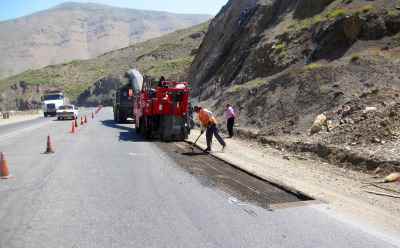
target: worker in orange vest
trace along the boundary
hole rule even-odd
[[[222,151],[226,146],[226,144],[219,134],[219,131],[216,125],[217,123],[216,119],[213,115],[211,111],[208,110],[198,106],[194,106],[194,111],[198,114],[198,118],[200,122],[202,127],[201,132],[203,135],[205,128],[206,130],[206,135],[207,147],[205,151],[205,152],[209,152],[211,151],[212,139],[214,135],[218,141],[222,146]]]

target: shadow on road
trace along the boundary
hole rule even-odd
[[[187,156],[201,156],[208,155],[207,153],[200,151],[202,152],[186,152],[182,153],[182,155]]]
[[[116,123],[114,120],[105,120],[101,122],[104,126],[112,128],[121,130],[119,137],[119,141],[134,142],[142,142],[146,141],[147,142],[151,142],[147,140],[146,140],[139,134],[137,134],[134,128],[124,125]]]
[[[131,131],[133,132],[134,131],[133,127],[124,126],[124,125],[116,123],[114,120],[106,120],[102,121],[102,123],[105,127],[106,126],[112,128],[124,130]]]

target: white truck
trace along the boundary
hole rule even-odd
[[[44,117],[52,116],[56,116],[57,115],[57,111],[59,107],[65,105],[66,103],[64,95],[65,94],[61,91],[50,91],[52,92],[48,92],[41,97],[42,107],[44,115]]]

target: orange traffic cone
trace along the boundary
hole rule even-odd
[[[88,123],[86,115],[84,117],[84,123]]]
[[[81,115],[80,122],[81,126],[84,125],[84,121],[82,116]]]
[[[46,149],[45,154],[49,154],[54,153],[54,149],[53,151],[51,140],[49,135],[47,138],[47,145]]]
[[[78,128],[78,123],[76,118],[74,122],[75,128]]]
[[[7,179],[11,177],[10,173],[9,172],[8,164],[2,151],[0,154],[0,179]]]
[[[76,122],[72,121],[72,125],[70,133],[74,134],[75,132],[75,123]]]

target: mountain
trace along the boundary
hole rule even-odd
[[[335,145],[362,146],[368,144],[387,144],[398,137],[400,128],[400,35],[400,3],[396,0],[248,0],[230,0],[210,24],[207,34],[191,67],[189,75],[193,85],[194,95],[206,106],[210,107],[218,114],[222,114],[226,103],[232,103],[240,113],[239,125],[256,131],[256,137],[271,136],[285,140],[293,139]],[[316,117],[323,113],[320,132],[315,133],[315,129],[310,130]]]
[[[142,41],[160,36],[181,29],[202,23],[209,19],[210,15],[201,15],[179,14],[155,11],[151,11],[120,8],[90,3],[78,3],[68,2],[47,10],[13,20],[0,22],[0,50],[2,55],[0,59],[0,79],[30,69],[35,69],[49,65],[63,63],[68,61],[94,58],[104,53],[131,45]]]
[[[29,70],[14,76],[0,80],[0,111],[6,109],[28,109],[41,107],[40,97],[46,90],[63,90],[72,102],[82,105],[111,104],[113,94],[118,86],[127,82],[123,75],[131,68],[137,68],[149,77],[158,78],[162,75],[171,80],[186,80],[186,73],[205,35],[209,23],[207,22],[199,25],[178,31],[124,48],[109,52],[93,59],[85,60],[74,60],[56,65],[52,65],[36,70]]]

